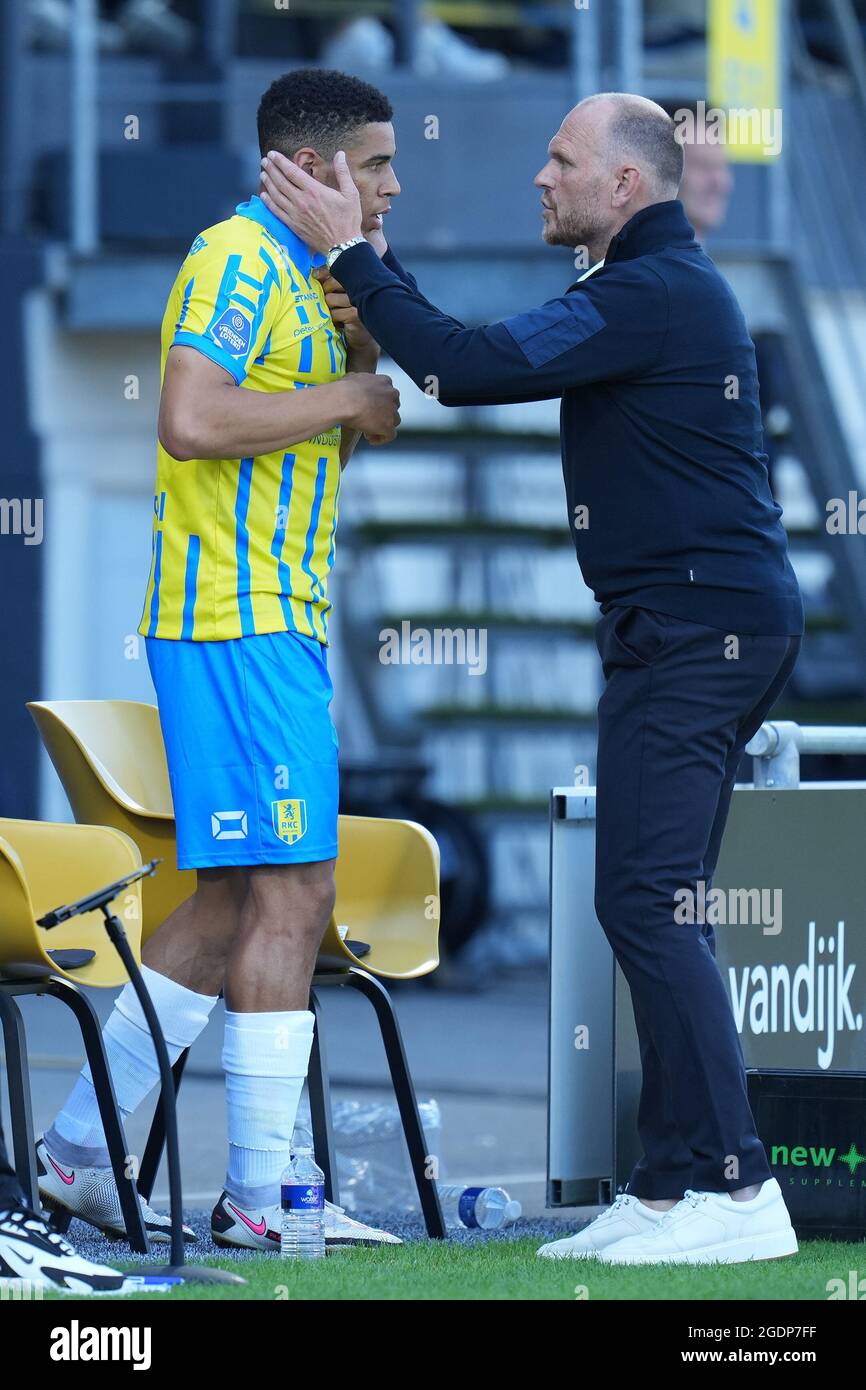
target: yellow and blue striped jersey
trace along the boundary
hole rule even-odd
[[[327,644],[327,579],[333,564],[340,480],[340,426],[286,451],[239,459],[177,461],[158,445],[151,568],[139,632],[148,637],[209,641],[291,629]],[[161,374],[172,344],[193,347],[229,371],[241,389],[278,393],[331,382],[345,375],[346,351],[312,269],[323,262],[257,198],[253,197],[230,218],[197,235],[172,287],[161,329]]]

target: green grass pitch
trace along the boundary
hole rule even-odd
[[[537,1238],[483,1242],[475,1245],[415,1241],[404,1246],[338,1251],[319,1262],[289,1262],[265,1255],[225,1265],[249,1281],[245,1287],[184,1286],[167,1293],[134,1294],[110,1301],[261,1300],[269,1301],[490,1300],[686,1301],[743,1300],[828,1301],[828,1281],[841,1280],[848,1289],[850,1270],[866,1272],[866,1244],[814,1241],[801,1244],[800,1252],[791,1258],[730,1266],[629,1268],[606,1267],[591,1260],[548,1261],[536,1258]]]

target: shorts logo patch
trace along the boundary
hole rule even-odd
[[[221,841],[243,839],[247,838],[248,830],[248,822],[247,813],[241,809],[236,811],[216,811],[211,814],[211,822],[213,839]]]
[[[251,340],[251,322],[236,308],[228,308],[211,327],[210,333],[215,342],[233,356],[241,356],[249,351]]]
[[[307,829],[306,801],[302,800],[280,800],[272,802],[272,814],[274,831],[278,837],[286,843],[291,845],[304,836]]]

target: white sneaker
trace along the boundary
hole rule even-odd
[[[279,1252],[282,1211],[279,1203],[260,1209],[245,1209],[234,1203],[224,1191],[212,1212],[211,1230],[215,1245]],[[326,1250],[349,1246],[371,1246],[403,1243],[400,1238],[385,1231],[365,1225],[347,1216],[342,1208],[326,1201],[324,1205],[324,1230]]]
[[[613,1204],[575,1235],[542,1246],[537,1253],[541,1257],[553,1259],[593,1257],[608,1246],[631,1236],[641,1236],[654,1229],[665,1213],[646,1206],[635,1196],[625,1193],[618,1196]]]
[[[686,1191],[682,1200],[664,1214],[656,1229],[644,1235],[626,1237],[599,1253],[599,1259],[605,1263],[626,1265],[666,1263],[685,1264],[736,1263],[785,1257],[797,1253],[798,1243],[777,1180],[769,1179],[764,1182],[759,1193],[749,1201],[736,1201],[727,1193]]]
[[[79,1256],[68,1242],[47,1226],[41,1215],[24,1206],[15,1204],[0,1211],[0,1286],[15,1291],[35,1287],[82,1295],[126,1292],[124,1275],[108,1267],[91,1262]]]
[[[126,1239],[126,1229],[112,1167],[74,1167],[62,1163],[48,1152],[44,1138],[40,1138],[36,1145],[38,1188],[43,1207],[49,1211],[61,1210],[94,1226],[110,1239]],[[156,1212],[139,1194],[144,1229],[150,1242],[160,1244],[171,1243],[171,1223],[168,1215]],[[183,1225],[184,1242],[188,1243],[197,1241],[195,1231]]]
[[[402,1245],[403,1241],[398,1236],[380,1229],[368,1226],[348,1216],[342,1207],[325,1201],[325,1240],[327,1248],[354,1246]]]
[[[215,1245],[223,1247],[235,1247],[280,1253],[281,1208],[279,1203],[256,1209],[242,1208],[223,1191],[212,1212],[211,1231]]]

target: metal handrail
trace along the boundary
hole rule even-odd
[[[754,786],[769,789],[787,789],[800,787],[800,755],[805,754],[866,754],[866,726],[801,726],[792,721],[766,721],[747,744],[745,752],[754,758]]]

